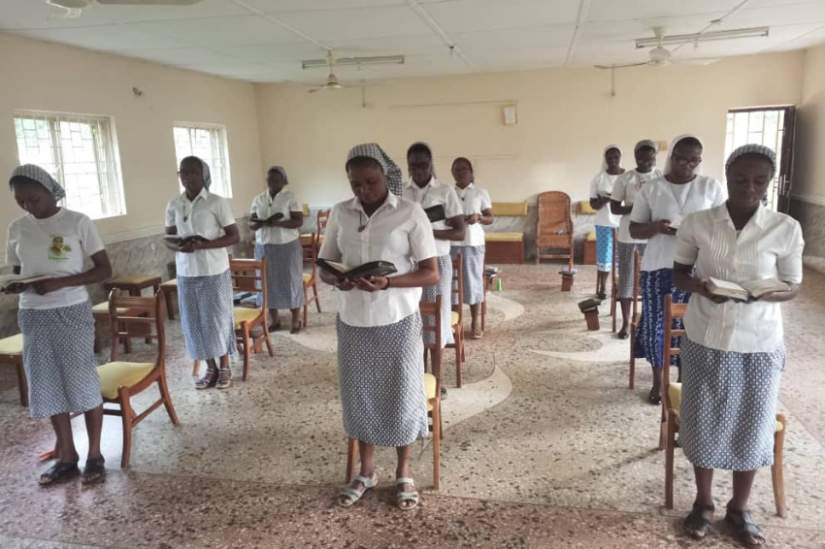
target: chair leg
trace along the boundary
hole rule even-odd
[[[125,388],[121,388],[119,392],[119,398],[120,402],[123,436],[123,443],[121,463],[121,468],[128,468],[129,464],[132,444],[132,427],[133,411],[130,405],[128,392]]]
[[[164,406],[171,421],[176,426],[180,424],[174,408],[168,388],[167,382],[165,376],[165,372],[161,371],[161,374],[158,380],[159,389]]]
[[[348,484],[350,483],[353,477],[356,457],[358,452],[358,447],[355,439],[351,438],[348,438],[347,461],[345,483]]]
[[[635,347],[635,333],[636,331],[635,326],[631,325],[629,341],[630,350],[629,352],[630,356],[629,363],[629,389],[633,390],[635,386],[635,355],[634,351]]]
[[[28,407],[29,402],[28,397],[28,385],[24,367],[23,368],[22,358],[15,363],[17,373],[20,402],[23,407]]]
[[[432,420],[433,442],[433,489],[438,491],[440,487],[440,458],[441,428],[440,399],[438,395],[433,400]]]
[[[781,423],[783,427],[782,430],[775,433],[774,456],[774,463],[771,468],[771,472],[775,503],[777,515],[784,518],[785,514],[784,468],[784,438],[787,427],[786,418],[780,414],[777,417],[777,421]]]
[[[674,422],[670,421],[668,425],[666,449],[665,462],[665,505],[666,509],[673,509],[673,487],[674,465],[675,428]]]
[[[319,299],[317,286],[317,282],[313,282],[312,286],[313,290],[314,300],[316,305],[316,309],[318,313],[322,312]]]
[[[304,289],[304,294],[303,317],[303,326],[305,327],[307,326],[308,312],[308,308],[309,304],[307,287],[305,284]]]
[[[247,380],[249,367],[250,357],[250,346],[252,343],[248,325],[244,323],[243,328],[243,367],[242,380],[245,381]]]
[[[459,330],[454,330],[454,342],[455,352],[456,384],[458,388],[462,388],[463,381],[461,344]]]
[[[481,326],[482,332],[486,330],[486,315],[487,309],[486,294],[486,290],[481,305]]]
[[[269,331],[265,324],[263,328],[264,333],[263,334],[264,340],[269,356],[272,357],[274,356],[271,339]]]

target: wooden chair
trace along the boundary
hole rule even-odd
[[[320,249],[320,234],[317,232],[312,235],[313,241],[312,246],[304,249],[303,262],[309,265],[310,271],[303,273],[303,290],[304,294],[303,317],[303,326],[306,327],[308,319],[308,309],[311,303],[315,303],[317,312],[322,313],[321,309],[317,284],[318,280],[317,267],[316,262],[318,253]],[[312,290],[312,294],[310,297],[310,290]]]
[[[452,258],[452,267],[451,302],[458,304],[452,306],[451,320],[451,327],[454,339],[454,343],[446,345],[449,348],[454,348],[456,356],[456,382],[458,388],[462,387],[463,381],[463,363],[466,361],[464,343],[463,312],[464,307],[463,294],[463,278],[462,274],[463,264],[463,258],[461,253]]]
[[[639,311],[640,291],[641,255],[637,248],[633,253],[633,286],[631,302],[631,316],[629,324],[629,389],[633,390],[635,386],[635,361],[636,363],[635,350],[637,334],[640,325],[642,312]]]
[[[174,311],[177,305],[177,297],[178,293],[177,288],[177,279],[175,278],[162,283],[159,288],[163,292],[166,304],[167,312],[169,321],[175,319]],[[173,301],[175,302],[175,306],[172,305]]]
[[[672,338],[684,335],[684,330],[672,329],[672,320],[684,317],[688,305],[672,303],[671,294],[664,297],[665,321],[662,394],[663,413],[662,434],[664,438],[665,456],[665,508],[673,509],[674,456],[676,434],[679,430],[679,424],[682,396],[682,384],[670,382],[670,358],[680,353],[679,346],[672,346]],[[785,517],[784,466],[784,438],[787,427],[787,421],[784,415],[777,413],[774,438],[774,463],[771,467],[771,471],[774,499],[777,515],[781,517]]]
[[[536,261],[537,265],[543,259],[567,259],[569,270],[574,268],[573,228],[570,197],[566,193],[555,191],[549,191],[539,194],[537,199],[538,209],[536,235]],[[550,252],[544,250],[555,250]]]
[[[423,373],[423,381],[427,402],[428,416],[430,420],[429,428],[432,433],[433,461],[433,490],[440,490],[440,449],[442,437],[441,393],[441,362],[436,358],[441,354],[433,351],[441,349],[441,302],[442,296],[437,296],[435,302],[431,303],[420,302],[420,312],[423,324],[422,333],[432,332],[434,336],[431,344],[425,344],[424,355],[426,365],[428,352],[432,358],[432,373]],[[348,483],[352,481],[358,450],[357,440],[350,438],[348,442],[346,476],[345,482]]]
[[[233,292],[255,292],[260,294],[260,306],[255,308],[245,307],[234,307],[236,341],[243,353],[243,381],[247,381],[251,352],[261,352],[262,344],[266,345],[269,356],[274,356],[268,326],[268,294],[266,282],[266,262],[262,260],[244,259],[234,259],[229,261],[232,280]],[[254,333],[255,328],[260,328],[260,334]]]
[[[126,468],[129,464],[132,441],[132,430],[147,416],[163,403],[173,425],[179,425],[178,419],[171,400],[165,375],[165,346],[164,313],[165,301],[162,293],[158,292],[154,297],[124,296],[116,289],[110,293],[109,302],[112,334],[111,361],[98,367],[105,415],[121,416],[123,428],[123,444],[121,467]],[[117,360],[118,340],[129,334],[122,327],[126,325],[142,324],[148,328],[149,337],[157,341],[157,356],[154,363],[123,362]],[[131,398],[156,383],[161,396],[141,413],[137,415],[131,405]],[[116,404],[116,409],[106,408],[104,404]],[[128,315],[119,311],[129,311]]]
[[[105,301],[92,306],[92,311],[95,327],[94,352],[97,353],[101,351],[99,332],[101,326],[108,326],[111,322],[109,302]],[[124,322],[120,328],[121,331],[125,331],[128,335],[121,338],[120,343],[122,344],[124,354],[131,354],[131,339],[136,337],[145,339],[146,343],[151,343],[151,338],[147,337],[147,333],[151,330],[145,325],[128,325]],[[121,316],[133,316],[135,311],[123,310],[118,311]],[[129,295],[135,296],[135,294],[130,292]]]
[[[27,380],[24,368],[22,355],[23,351],[23,338],[22,334],[17,334],[12,336],[0,339],[0,364],[6,364],[12,366],[16,369],[20,402],[22,406],[28,407],[28,389]]]

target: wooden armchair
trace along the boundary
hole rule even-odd
[[[153,297],[124,296],[116,289],[111,292],[109,299],[112,338],[111,353],[111,361],[98,367],[105,414],[121,417],[123,428],[123,444],[121,467],[125,469],[129,465],[132,442],[132,429],[163,403],[173,425],[178,425],[178,419],[171,400],[165,375],[165,349],[164,312],[165,304],[163,293],[159,292]],[[117,360],[118,341],[129,334],[123,326],[139,324],[146,326],[148,330],[147,337],[157,341],[157,356],[154,363],[123,362]],[[138,415],[131,405],[131,398],[153,385],[157,385],[161,396]],[[116,409],[107,408],[106,404],[118,405]]]
[[[266,344],[269,356],[273,357],[273,353],[268,326],[268,294],[266,280],[266,262],[262,260],[244,259],[231,259],[230,268],[232,278],[233,292],[257,292],[260,297],[260,306],[255,308],[243,307],[235,307],[234,312],[236,341],[243,353],[243,367],[242,380],[247,381],[251,351],[260,352],[262,348],[262,344]],[[260,333],[254,333],[255,328],[260,328]]]
[[[568,267],[572,271],[574,264],[573,229],[570,197],[565,193],[557,191],[548,191],[538,195],[537,201],[538,209],[536,237],[536,261],[537,265],[543,259],[567,259]]]
[[[303,272],[303,290],[304,294],[303,317],[303,327],[307,326],[309,306],[314,302],[317,312],[322,313],[321,309],[317,284],[318,280],[317,265],[316,266],[317,255],[320,249],[320,236],[318,232],[312,234],[313,244],[308,248],[304,248],[304,253],[303,260],[305,265],[309,265],[309,272]],[[309,294],[311,289],[312,295]]]
[[[688,305],[673,303],[669,294],[664,297],[665,323],[663,365],[662,426],[660,439],[664,438],[665,460],[665,508],[673,509],[674,452],[676,444],[676,434],[679,430],[679,424],[682,396],[682,384],[670,382],[670,367],[671,357],[680,353],[679,347],[672,344],[672,337],[684,336],[684,331],[672,328],[673,320],[683,317]],[[774,463],[771,467],[771,471],[774,499],[777,515],[781,517],[785,517],[784,466],[784,438],[787,427],[787,421],[784,415],[777,413],[774,438]]]

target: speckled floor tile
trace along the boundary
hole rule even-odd
[[[190,363],[182,353],[177,322],[169,324],[168,378],[181,425],[174,428],[161,408],[135,429],[131,470],[120,471],[120,423],[107,417],[104,428],[104,449],[110,474],[104,486],[82,490],[77,483],[43,490],[36,486],[36,453],[53,444],[48,424],[30,419],[18,404],[13,372],[0,368],[0,547],[494,547],[681,547],[689,544],[679,533],[679,519],[691,503],[693,490],[689,465],[680,453],[676,461],[676,510],[663,510],[663,454],[656,450],[660,410],[645,403],[651,370],[640,360],[635,391],[627,390],[627,342],[618,342],[610,336],[610,319],[603,307],[600,333],[587,332],[575,302],[587,297],[596,280],[592,268],[581,267],[572,293],[559,292],[558,266],[503,266],[504,292],[491,294],[487,333],[481,341],[468,340],[464,389],[455,389],[454,355],[447,350],[444,378],[450,392],[443,404],[446,430],[442,448],[441,493],[431,492],[431,449],[427,440],[415,446],[414,470],[424,498],[420,510],[403,514],[390,504],[395,451],[384,448],[377,456],[383,487],[353,510],[335,509],[332,498],[344,475],[345,443],[341,428],[335,363],[334,296],[322,291],[323,314],[311,313],[309,328],[300,336],[274,335],[275,357],[254,355],[248,382],[237,380],[229,391],[194,391]],[[825,342],[820,329],[825,313],[825,276],[807,271],[801,298],[785,307],[788,361],[782,384],[781,405],[791,421],[786,441],[787,519],[774,518],[769,470],[759,472],[752,499],[753,511],[768,530],[773,547],[825,548],[825,500],[819,490],[821,472],[825,469],[825,420],[820,399],[825,387]],[[728,474],[716,478],[717,507],[721,509],[731,490]],[[722,528],[698,547],[735,547]],[[82,419],[74,421],[80,451],[86,448]],[[155,396],[152,391],[136,399],[138,410]],[[140,345],[136,357],[152,356]]]

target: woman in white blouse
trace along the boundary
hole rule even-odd
[[[611,197],[610,209],[614,215],[621,216],[617,238],[618,280],[617,294],[621,306],[622,318],[622,325],[617,335],[621,339],[627,338],[630,304],[633,294],[633,255],[636,250],[643,255],[646,241],[634,239],[630,234],[630,215],[635,198],[644,184],[661,176],[661,172],[656,166],[657,148],[655,142],[647,139],[638,142],[634,148],[634,155],[637,167],[627,171],[616,180]]]
[[[59,204],[66,192],[50,174],[38,166],[29,164],[18,167],[12,173],[9,184],[17,204],[28,214],[13,221],[8,230],[6,262],[12,266],[15,274],[26,278],[39,277],[36,281],[14,283],[4,291],[19,294],[18,322],[23,336],[23,363],[29,385],[29,412],[33,418],[49,417],[57,439],[55,450],[56,463],[40,476],[40,484],[51,484],[67,480],[79,475],[77,451],[74,446],[70,413],[84,413],[89,445],[82,483],[103,481],[105,474],[104,461],[100,448],[103,414],[101,390],[93,348],[94,338],[94,321],[86,285],[101,282],[111,276],[110,262],[94,223],[84,214],[62,208]],[[85,267],[87,259],[91,260],[92,268]]]
[[[620,165],[622,156],[619,147],[615,145],[610,145],[604,149],[602,168],[592,181],[590,188],[590,206],[597,211],[594,222],[596,233],[597,287],[596,292],[598,299],[606,299],[606,281],[612,267],[613,253],[613,230],[619,226],[618,217],[612,214],[609,206],[614,185],[617,180],[625,171]]]
[[[686,214],[707,209],[724,203],[727,195],[718,180],[697,173],[702,159],[703,144],[695,137],[686,135],[675,138],[671,144],[663,176],[647,183],[637,195],[630,216],[630,234],[635,239],[648,239],[641,267],[642,318],[636,338],[635,356],[646,358],[652,367],[653,383],[647,399],[652,404],[659,404],[661,400],[661,372],[664,340],[663,297],[670,293],[674,303],[686,303],[690,294],[673,286],[673,256],[676,230]]]
[[[396,474],[396,502],[401,509],[412,509],[420,500],[412,478],[410,462],[413,442],[428,433],[426,402],[422,376],[424,371],[422,329],[419,307],[423,287],[434,284],[438,278],[435,243],[429,220],[420,206],[389,192],[386,179],[387,165],[376,143],[355,146],[349,153],[345,169],[355,198],[336,204],[331,213],[319,257],[355,267],[371,261],[383,260],[395,264],[397,273],[391,277],[378,276],[349,280],[321,270],[321,279],[337,289],[339,307],[337,320],[338,366],[344,429],[349,437],[358,441],[360,472],[340,494],[339,505],[351,506],[379,482],[375,473],[374,450],[376,445],[396,448],[398,459]]]
[[[451,170],[456,184],[455,191],[462,205],[466,230],[464,240],[460,242],[452,242],[451,253],[453,257],[460,253],[463,260],[463,286],[464,290],[463,301],[470,306],[472,320],[471,327],[473,339],[480,339],[482,335],[479,319],[480,305],[484,299],[484,282],[483,278],[485,250],[485,236],[483,225],[493,224],[492,206],[489,193],[475,184],[473,167],[468,158],[461,157],[454,159]]]
[[[180,161],[179,176],[185,191],[168,203],[165,216],[166,234],[183,240],[165,239],[166,246],[176,252],[177,287],[182,330],[188,355],[194,360],[204,360],[208,363],[205,375],[195,383],[196,390],[214,387],[225,389],[231,386],[229,355],[234,353],[235,345],[232,283],[227,248],[239,242],[239,234],[228,199],[209,192],[211,177],[208,164],[193,155]]]
[[[686,336],[682,343],[682,408],[680,418],[680,442],[686,456],[694,466],[697,493],[694,505],[684,524],[689,534],[696,538],[704,538],[710,527],[714,508],[711,490],[714,469],[733,470],[733,497],[727,505],[726,519],[739,539],[748,546],[764,545],[766,540],[746,507],[756,469],[772,465],[776,411],[780,378],[785,362],[782,319],[779,303],[795,298],[802,279],[803,236],[799,223],[789,216],[769,210],[762,202],[776,171],[776,158],[772,150],[761,145],[747,145],[734,151],[725,164],[729,199],[723,205],[687,216],[678,231],[674,268],[676,286],[691,295],[685,319]],[[766,279],[775,279],[785,283],[785,288],[743,301],[727,299],[713,294],[708,288],[709,277],[741,284]]]
[[[291,333],[298,333],[301,328],[300,310],[304,303],[303,280],[303,249],[300,243],[298,229],[303,225],[303,209],[293,193],[283,188],[289,183],[285,170],[280,166],[272,166],[267,173],[267,184],[268,190],[256,196],[252,203],[249,226],[256,236],[255,256],[266,261],[268,305],[270,313],[271,332],[280,328],[278,309],[289,309],[291,313]]]

